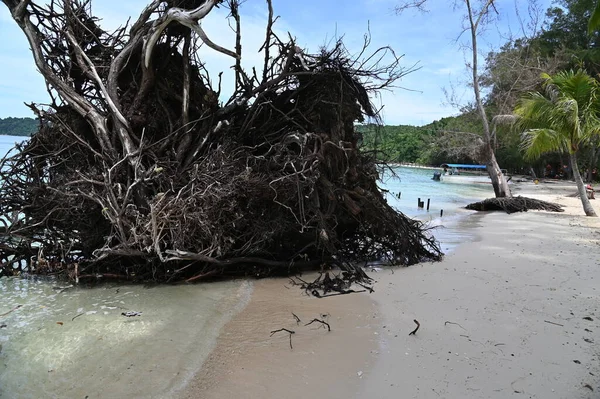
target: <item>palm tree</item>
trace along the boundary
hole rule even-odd
[[[598,98],[600,87],[597,81],[582,70],[575,71],[564,71],[552,76],[546,74],[542,74],[544,91],[540,92],[529,93],[521,99],[515,110],[517,118],[517,125],[524,131],[522,145],[526,156],[530,158],[536,158],[545,153],[555,151],[565,152],[569,155],[572,171],[586,216],[597,216],[587,197],[585,187],[577,165],[577,153],[581,145],[600,131],[600,102]]]
[[[591,35],[599,28],[600,28],[600,1],[597,1],[588,23],[588,34]]]

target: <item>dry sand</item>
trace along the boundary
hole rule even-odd
[[[359,294],[320,299],[303,296],[296,287],[285,287],[287,280],[266,280],[257,282],[250,304],[225,327],[211,356],[183,396],[187,398],[498,398],[514,397],[537,398],[600,398],[600,308],[600,219],[584,217],[579,199],[564,196],[576,192],[573,184],[539,184],[524,183],[516,186],[517,194],[558,202],[566,206],[566,213],[531,212],[511,215],[494,213],[479,217],[472,228],[476,239],[460,246],[440,263],[424,264],[372,274],[378,281],[373,294]],[[326,313],[332,332],[295,324],[292,311],[305,322]],[[283,327],[295,330],[290,350],[287,333],[269,337],[270,331]],[[415,326],[413,319],[418,319],[422,326],[415,336],[407,335]],[[591,201],[600,214],[600,200]]]

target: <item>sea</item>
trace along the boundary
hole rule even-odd
[[[240,280],[192,285],[132,285],[109,283],[93,287],[76,287],[66,282],[32,276],[24,278],[0,278],[0,398],[49,398],[170,397],[180,391],[195,374],[214,346],[220,329],[249,300],[252,290],[252,281]],[[494,195],[491,186],[452,184],[432,180],[434,169],[397,166],[383,170],[379,184],[391,206],[408,216],[420,220],[439,241],[443,252],[450,253],[463,242],[476,239],[473,227],[478,226],[479,216],[463,208],[466,204]],[[0,136],[0,157],[11,149],[22,137]],[[426,204],[423,208],[418,207],[418,199]],[[134,312],[135,316],[127,317],[128,312]]]

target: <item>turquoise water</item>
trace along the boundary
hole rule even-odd
[[[390,204],[407,215],[422,220],[429,220],[439,217],[441,209],[446,216],[454,215],[468,203],[493,196],[495,196],[491,185],[473,184],[454,184],[431,180],[435,169],[427,169],[403,167],[394,167],[392,171],[386,170],[382,177],[381,188],[389,191],[387,198]],[[419,198],[427,204],[427,199],[431,199],[429,211],[416,207]],[[398,193],[401,193],[400,199],[396,198]]]
[[[467,204],[494,196],[492,185],[472,184],[455,184],[431,180],[435,169],[429,169],[402,167],[395,167],[391,171],[387,170],[382,175],[381,188],[389,191],[386,195],[389,204],[406,215],[420,220],[433,228],[432,233],[440,243],[444,253],[449,253],[461,243],[475,239],[473,228],[478,225],[477,213],[464,209]],[[417,203],[419,199],[425,202],[425,208],[418,208]],[[429,210],[426,209],[428,198],[430,202]],[[439,215],[443,209],[443,216]]]

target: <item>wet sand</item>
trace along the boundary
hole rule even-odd
[[[576,192],[573,184],[543,184],[521,183],[515,193],[566,204],[566,213],[529,212],[511,215],[493,213],[477,218],[472,227],[472,240],[460,246],[442,262],[380,272],[372,275],[378,280],[375,293],[319,299],[302,296],[297,288],[285,287],[286,280],[266,280],[257,282],[249,305],[222,329],[216,348],[181,398],[297,398],[503,398],[512,396],[534,398],[594,398],[600,390],[600,351],[595,342],[600,342],[600,220],[584,217],[579,199],[564,196]],[[295,325],[292,311],[305,321],[326,313],[333,331]],[[294,349],[290,349],[287,333],[269,337],[269,331],[284,327],[296,331],[292,338]],[[415,327],[413,319],[418,319],[422,326],[414,337],[407,334]],[[597,200],[592,202],[599,213],[600,205]]]
[[[291,287],[286,279],[269,279],[256,282],[254,294],[247,308],[226,325],[219,338],[217,346],[197,377],[181,398],[305,398],[309,396],[323,398],[352,397],[360,388],[361,377],[372,365],[378,352],[378,334],[375,316],[376,308],[372,298],[363,294],[356,294],[319,299],[307,296],[297,287]],[[306,326],[315,317],[330,323],[331,332],[318,323]],[[290,349],[289,333],[281,332],[271,335],[271,331],[284,328],[294,331]],[[296,321],[293,314],[297,315],[301,322]]]

